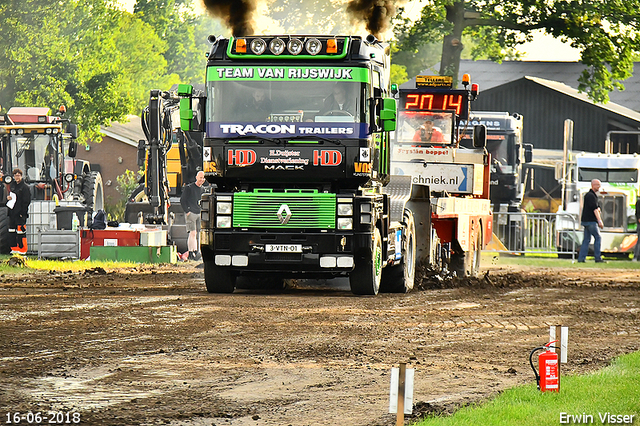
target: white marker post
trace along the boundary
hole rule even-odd
[[[568,332],[568,327],[559,325],[557,326],[550,326],[550,337],[549,341],[560,340],[559,350],[558,354],[560,363],[567,363]]]
[[[399,368],[392,368],[391,373],[390,394],[389,413],[393,414],[397,414],[396,423],[397,426],[404,426],[404,414],[412,414],[413,395],[414,369],[406,369],[406,363],[400,363]]]
[[[550,326],[550,342],[555,340],[559,340],[558,367],[558,378],[560,375],[560,367],[562,363],[567,363],[567,357],[568,335],[568,327],[559,325],[557,326]],[[556,352],[555,348],[553,352]]]

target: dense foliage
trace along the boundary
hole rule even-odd
[[[153,88],[167,89],[173,84],[180,82],[202,83],[204,79],[204,66],[207,34],[224,31],[217,23],[206,16],[197,16],[188,2],[178,0],[152,1],[140,0],[133,13],[117,8],[111,0],[63,0],[52,2],[45,0],[11,0],[0,3],[0,104],[3,112],[12,106],[47,106],[55,112],[62,103],[67,107],[67,116],[78,124],[82,140],[98,140],[99,125],[123,119],[129,114],[139,114],[148,100],[149,90]]]
[[[569,43],[581,51],[581,61],[587,66],[579,81],[579,89],[587,93],[595,102],[608,102],[608,93],[616,88],[623,89],[622,81],[629,77],[633,69],[633,59],[637,49],[640,27],[640,0],[596,0],[428,0],[416,22],[406,18],[395,29],[402,51],[417,52],[420,47],[433,42],[443,43],[439,74],[457,76],[460,58],[464,45],[465,36],[474,40],[471,54],[474,59],[483,56],[496,61],[501,61],[519,45],[531,39],[534,31],[539,30]]]

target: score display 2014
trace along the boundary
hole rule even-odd
[[[460,115],[463,110],[464,102],[464,97],[461,95],[455,95],[432,93],[426,94],[407,94],[406,98],[405,107],[406,110],[424,110],[428,111],[433,110],[455,110],[456,114]]]

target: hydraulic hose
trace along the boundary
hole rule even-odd
[[[541,346],[533,349],[530,354],[529,359],[530,365],[534,373],[537,385],[538,391],[540,388],[540,378],[539,374],[534,365],[532,360],[533,356],[536,351],[545,349],[547,347],[545,346]]]

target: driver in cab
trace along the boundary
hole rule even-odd
[[[272,111],[272,107],[270,99],[267,96],[265,89],[261,88],[254,88],[248,100],[242,105],[242,109],[240,115],[243,117],[244,121],[263,121],[268,119]]]
[[[347,97],[345,88],[341,84],[336,84],[333,88],[332,93],[324,100],[323,107],[323,111],[321,115],[354,115],[355,111],[353,100]],[[340,114],[339,111],[345,111],[345,114]]]
[[[430,118],[426,118],[423,123],[416,131],[413,138],[413,142],[444,142],[444,137],[442,132],[438,128],[434,126],[433,120]]]

